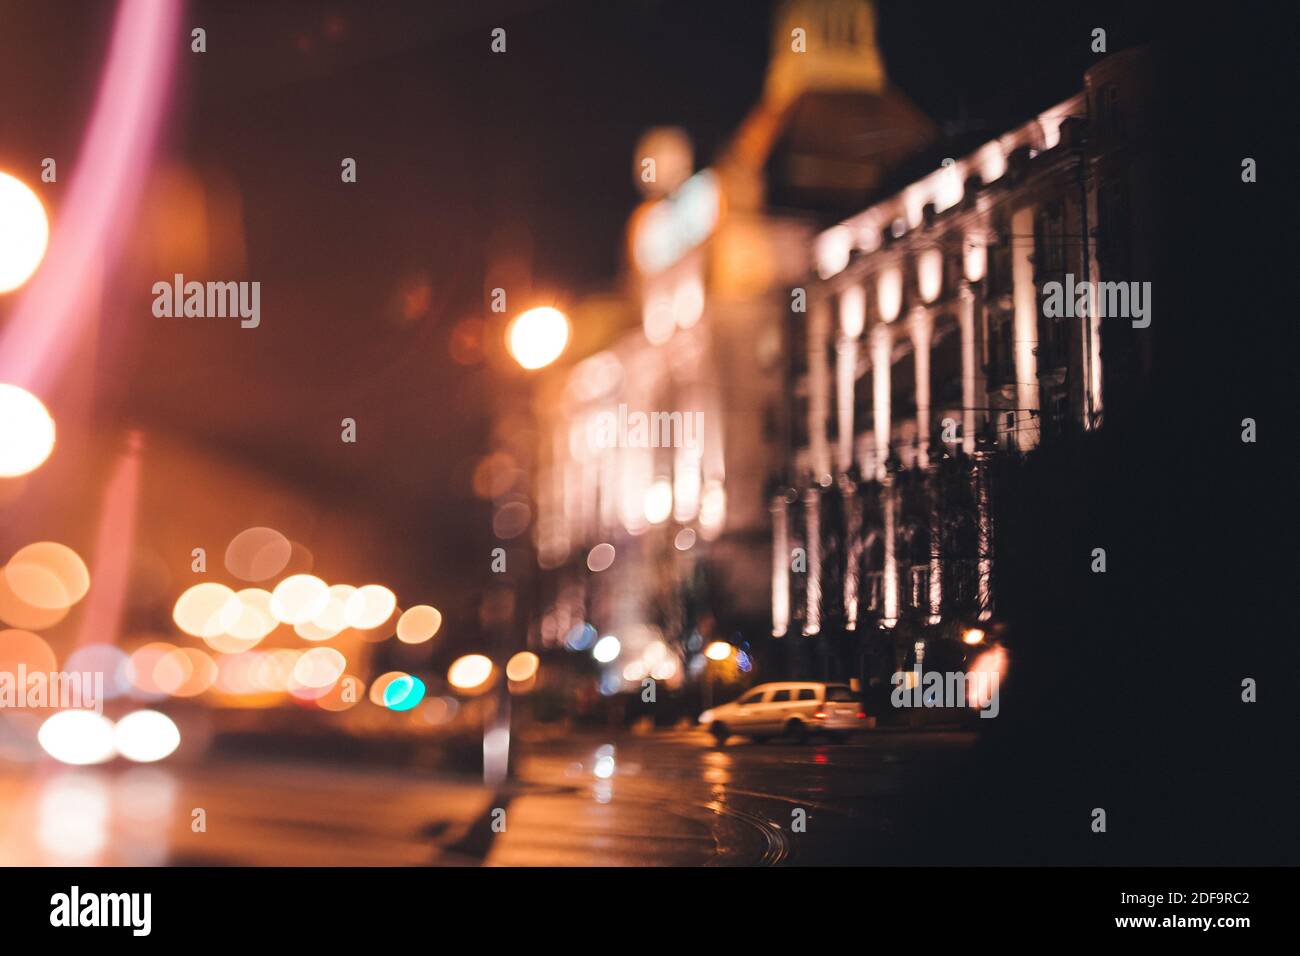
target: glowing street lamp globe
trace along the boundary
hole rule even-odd
[[[731,654],[734,649],[730,643],[723,641],[713,641],[705,648],[705,655],[709,660],[718,661],[726,660]]]
[[[55,427],[54,422],[42,402],[29,392],[17,386],[0,383],[0,478],[11,478],[26,474],[36,469],[47,459],[55,444]]]
[[[0,171],[0,294],[14,290],[25,283],[41,263],[48,244],[49,232],[48,220],[43,206],[36,194],[21,181]]]
[[[568,318],[560,310],[547,306],[529,309],[516,317],[510,325],[507,335],[508,348],[511,354],[521,367],[530,370],[540,369],[554,362],[564,351],[570,335]]]

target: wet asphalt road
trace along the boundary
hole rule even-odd
[[[193,767],[0,769],[0,864],[175,865],[426,865],[569,866],[870,864],[890,862],[881,849],[906,837],[908,799],[933,786],[974,741],[969,732],[870,732],[846,744],[752,744],[738,739],[720,750],[703,733],[593,736],[519,745],[515,780],[491,789],[476,779],[282,761],[212,761]]]

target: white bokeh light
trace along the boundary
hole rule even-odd
[[[21,181],[0,171],[0,293],[12,291],[25,283],[40,265],[48,245],[49,233],[48,221],[44,208],[36,194]]]

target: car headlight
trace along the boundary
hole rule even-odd
[[[700,714],[699,719],[698,717],[699,723],[703,724],[712,722],[714,715],[714,711],[709,709]]]

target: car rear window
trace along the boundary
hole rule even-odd
[[[837,702],[846,702],[855,700],[854,695],[850,687],[843,685],[828,685],[826,689],[826,701]]]
[[[802,701],[805,700],[816,700],[816,691],[812,688],[804,688],[799,690],[798,695],[798,699]]]

